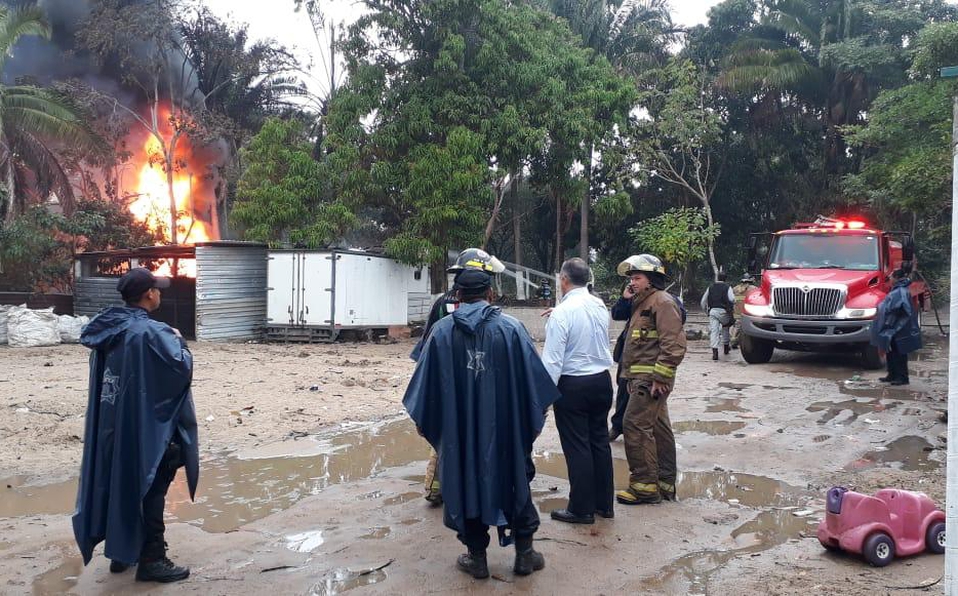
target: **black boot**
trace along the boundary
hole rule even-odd
[[[109,568],[110,572],[115,574],[124,572],[129,569],[130,565],[112,559]]]
[[[136,574],[136,581],[149,582],[169,583],[183,580],[189,577],[190,573],[189,568],[176,566],[170,559],[164,556],[162,559],[147,561],[141,561],[138,566]]]
[[[713,348],[712,351],[712,359],[713,361],[717,361],[719,358],[718,349]]]
[[[476,551],[470,549],[468,553],[460,555],[457,560],[457,566],[463,571],[469,574],[476,579],[485,579],[489,577],[489,572],[487,563],[486,550]]]
[[[516,536],[515,540],[516,554],[514,565],[514,572],[518,575],[525,576],[544,568],[545,564],[544,556],[533,549],[533,536],[522,537]]]
[[[725,344],[724,347],[724,353],[725,355],[729,355],[731,350],[731,348],[729,344]]]

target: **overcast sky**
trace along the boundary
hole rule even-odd
[[[251,37],[255,39],[274,38],[295,51],[304,64],[312,63],[311,75],[318,80],[309,85],[315,89],[329,79],[312,29],[305,14],[294,12],[294,0],[272,0],[268,2],[237,2],[233,0],[204,0],[205,4],[219,16],[248,24]],[[693,25],[706,22],[708,9],[721,0],[672,0],[674,19],[678,24]],[[352,22],[361,9],[361,3],[348,0],[328,0],[321,3],[326,16],[338,22]],[[328,39],[323,39],[324,45],[328,45]]]

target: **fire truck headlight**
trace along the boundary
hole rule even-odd
[[[843,308],[836,313],[836,318],[843,319],[864,319],[873,318],[877,313],[877,308],[853,309]]]
[[[745,303],[743,306],[743,311],[750,316],[761,317],[771,317],[775,315],[772,307],[765,305],[756,305]]]

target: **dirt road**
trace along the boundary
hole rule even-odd
[[[189,504],[181,478],[171,489],[168,538],[174,558],[193,567],[193,577],[175,588],[135,585],[130,574],[111,576],[102,556],[83,569],[74,545],[69,524],[82,445],[87,353],[77,346],[30,350],[0,349],[0,594],[76,594],[189,593],[203,594],[464,593],[514,593],[835,594],[916,593],[943,575],[943,557],[923,554],[876,570],[854,558],[825,552],[813,536],[827,488],[837,483],[867,492],[887,485],[924,491],[942,503],[945,482],[939,413],[945,409],[947,365],[946,344],[932,340],[912,366],[912,385],[904,389],[881,386],[876,372],[861,373],[854,358],[780,354],[766,366],[747,366],[735,355],[717,364],[709,361],[705,342],[692,342],[669,406],[679,442],[679,503],[635,508],[617,507],[615,520],[599,520],[595,526],[571,527],[551,521],[546,512],[564,505],[569,487],[553,421],[536,443],[535,495],[543,517],[538,546],[548,558],[546,571],[521,579],[511,574],[511,549],[490,549],[491,581],[477,582],[455,570],[454,560],[461,548],[453,533],[442,526],[440,510],[429,508],[419,493],[427,448],[402,415],[401,396],[412,370],[409,343],[309,346],[197,344],[194,392],[201,425],[203,464],[198,502]],[[614,444],[617,486],[624,487],[627,475],[621,440]]]

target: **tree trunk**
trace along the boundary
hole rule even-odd
[[[710,262],[713,272],[713,280],[717,282],[718,278],[719,269],[714,249],[714,239],[710,237],[708,241],[708,250]],[[708,196],[702,198],[703,207],[707,220],[707,224],[710,228],[714,225],[714,221]]]
[[[565,251],[563,242],[564,238],[563,227],[563,211],[561,195],[560,193],[553,191],[555,197],[556,207],[556,235],[554,272],[558,272],[561,268]]]
[[[6,224],[12,223],[16,215],[16,207],[15,192],[16,188],[15,179],[15,173],[12,153],[8,158],[5,174],[5,185],[7,194],[6,201],[6,210],[4,220]]]
[[[170,213],[171,225],[170,234],[171,244],[178,245],[178,238],[177,223],[178,217],[176,201],[174,189],[173,154],[171,145],[169,152],[164,151],[165,157],[165,164],[171,215]]]
[[[505,182],[500,180],[500,183],[496,185],[495,192],[495,198],[493,210],[485,228],[484,237],[481,247],[485,251],[495,228],[495,227],[501,208],[505,191],[504,192]]]
[[[430,280],[431,292],[434,294],[438,294],[445,293],[448,289],[448,278],[446,274],[446,260],[442,259],[431,264],[429,269],[430,273]]]
[[[513,201],[512,218],[514,242],[514,261],[517,266],[523,266],[521,231],[521,224],[518,201],[518,180],[515,180],[512,189],[512,199]],[[517,300],[526,300],[528,296],[526,281],[527,277],[525,272],[517,268],[516,272]]]
[[[579,256],[588,263],[589,261],[589,215],[591,203],[592,156],[593,158],[594,145],[590,143],[586,169],[585,172],[586,186],[584,195],[580,209],[580,218],[581,222],[580,231],[580,245]]]

